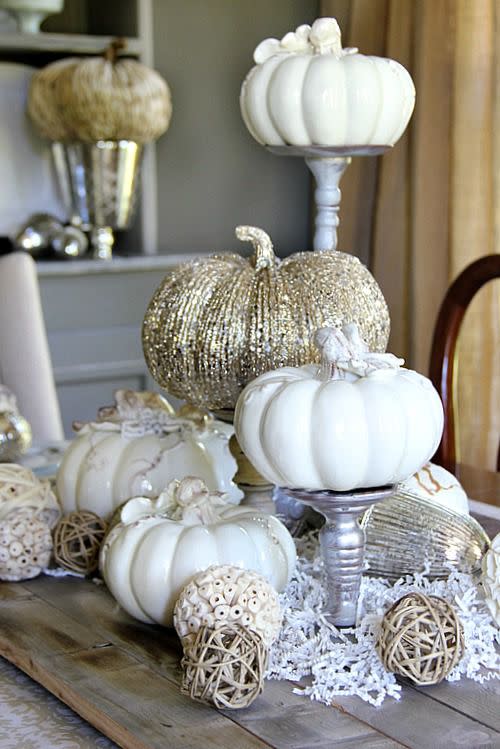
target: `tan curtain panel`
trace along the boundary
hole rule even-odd
[[[336,17],[342,29],[344,46],[357,46],[363,53],[392,57],[408,67],[417,88],[416,109],[406,135],[388,155],[375,159],[354,159],[342,181],[342,202],[339,247],[357,254],[370,267],[381,286],[390,307],[392,322],[390,350],[406,357],[408,365],[427,373],[431,339],[439,305],[450,283],[466,265],[481,256],[500,251],[500,3],[496,0],[321,0],[321,15]],[[464,463],[494,468],[500,432],[500,282],[492,282],[478,294],[464,320],[458,351],[458,399],[459,457]]]

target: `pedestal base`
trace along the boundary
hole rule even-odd
[[[365,534],[359,523],[360,517],[370,506],[392,495],[396,489],[395,485],[350,492],[312,491],[297,489],[286,489],[286,494],[313,508],[325,517],[325,524],[320,532],[320,542],[327,579],[329,597],[327,618],[337,627],[350,627],[356,624],[357,606],[364,563]]]

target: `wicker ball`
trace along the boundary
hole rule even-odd
[[[181,591],[174,610],[174,625],[179,636],[184,641],[187,637],[193,639],[201,627],[223,628],[229,625],[238,625],[255,631],[268,647],[278,637],[282,622],[282,615],[277,592],[261,574],[230,565],[214,565],[196,575]]]
[[[59,565],[69,570],[87,575],[91,574],[98,568],[99,554],[100,548],[107,530],[107,522],[91,511],[77,511],[64,516],[57,525],[54,531],[54,558]]]
[[[214,630],[208,627],[202,627],[198,632],[194,641],[185,647],[181,665],[184,672],[180,691],[195,700],[211,704],[222,709],[236,709],[248,707],[263,690],[263,679],[267,666],[268,656],[266,647],[258,634],[237,625]]]
[[[0,522],[5,518],[18,511],[28,509],[52,528],[60,518],[61,512],[58,502],[48,480],[39,480],[29,468],[15,464],[0,463]]]
[[[43,518],[39,517],[29,507],[13,512],[0,521],[0,579],[8,581],[19,581],[33,578],[39,575],[49,564],[52,551],[52,539],[49,526]]]
[[[172,110],[170,90],[165,80],[154,70],[133,59],[116,58],[120,43],[114,43],[100,56],[81,58],[67,58],[48,65],[33,76],[28,99],[28,113],[41,134],[53,141],[72,141],[95,142],[99,140],[117,141],[122,139],[145,143],[156,140],[168,128]]]
[[[419,686],[436,684],[443,680],[457,664],[464,652],[464,638],[462,625],[453,607],[444,599],[434,596],[427,596],[420,593],[412,593],[401,598],[387,611],[382,621],[381,629],[377,645],[377,649],[385,668],[398,675],[409,679]]]

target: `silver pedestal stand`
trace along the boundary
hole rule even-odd
[[[355,146],[339,147],[317,146],[302,147],[290,146],[267,146],[268,150],[274,154],[284,156],[302,157],[313,174],[317,185],[314,195],[316,205],[315,230],[313,245],[314,251],[328,251],[337,249],[337,229],[339,222],[339,213],[341,197],[339,186],[341,177],[354,156],[376,156],[390,150],[391,146]]]
[[[287,495],[311,507],[324,516],[326,521],[320,532],[320,543],[327,579],[329,600],[327,617],[331,623],[338,627],[350,627],[356,625],[356,613],[364,562],[365,533],[358,522],[363,513],[371,506],[392,495],[396,489],[396,485],[350,492],[314,491],[285,488]]]

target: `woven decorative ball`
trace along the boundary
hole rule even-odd
[[[185,647],[181,665],[184,672],[180,691],[195,700],[212,704],[221,709],[236,709],[248,707],[263,690],[263,679],[267,666],[268,656],[266,647],[259,635],[240,626],[236,625],[218,629],[204,627],[200,628],[193,642]]]
[[[401,598],[387,611],[383,618],[379,638],[376,647],[385,668],[389,671],[406,678],[421,686],[436,684],[443,680],[457,664],[464,652],[464,638],[462,625],[453,607],[444,599],[419,593],[412,593]]]
[[[281,262],[275,255],[270,237],[258,227],[240,226],[235,229],[239,240],[253,242],[254,254],[249,259],[230,253],[211,256],[178,265],[169,272],[151,300],[145,316],[142,332],[143,349],[148,367],[155,381],[168,392],[197,406],[219,411],[234,409],[238,397],[245,385],[262,373],[282,367],[309,364],[320,359],[314,343],[315,330],[324,326],[340,327],[347,322],[355,322],[372,351],[385,352],[390,326],[388,308],[378,284],[365,266],[354,256],[341,251],[294,253]]]
[[[277,593],[264,577],[258,573],[229,565],[214,565],[194,577],[181,592],[174,610],[174,626],[183,643],[189,639],[193,640],[200,627],[223,628],[233,624],[256,631],[268,647],[278,636],[282,622],[282,614]]]
[[[57,525],[54,531],[54,559],[62,567],[72,571],[88,575],[94,572],[98,566],[100,548],[107,530],[107,522],[94,513],[89,511],[77,511],[64,516]]]
[[[52,63],[33,75],[28,100],[28,113],[42,136],[54,141],[68,142],[72,141],[95,142],[99,140],[129,140],[141,143],[147,143],[155,140],[168,128],[172,110],[170,90],[165,80],[154,70],[133,59],[118,58],[117,53],[124,43],[117,39],[101,56],[78,58],[66,58]]]
[[[44,519],[27,507],[18,511],[13,512],[0,520],[0,579],[8,581],[19,581],[33,578],[39,575],[49,564],[52,551],[52,540],[50,528]]]
[[[61,516],[59,504],[48,480],[39,480],[30,469],[16,464],[0,463],[0,522],[5,518],[18,511],[28,509],[52,528]]]

